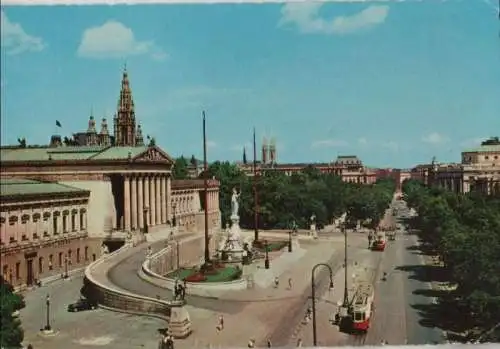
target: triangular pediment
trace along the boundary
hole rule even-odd
[[[135,162],[155,162],[168,163],[173,164],[174,162],[172,158],[165,152],[158,147],[154,146],[155,147],[149,147],[143,152],[142,152],[133,158],[134,163]]]

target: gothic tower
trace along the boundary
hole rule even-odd
[[[276,157],[276,143],[275,138],[272,138],[270,142],[269,149],[269,160],[271,164],[275,165],[277,160]]]
[[[263,138],[262,147],[262,164],[267,164],[268,160],[268,154],[269,148],[268,143],[266,137]]]
[[[117,112],[114,119],[114,137],[116,146],[136,146],[136,132],[135,109],[126,67],[123,72],[120,95],[118,103]]]
[[[95,120],[92,111],[88,122],[88,128],[86,134],[86,145],[89,146],[94,146],[98,145],[98,139]]]

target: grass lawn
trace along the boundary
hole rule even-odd
[[[214,270],[213,273],[209,273],[205,274],[203,279],[199,271],[199,267],[187,268],[182,268],[176,271],[167,274],[167,278],[178,278],[182,280],[187,279],[188,282],[223,282],[232,281],[241,278],[241,270],[239,270],[235,267],[231,266],[225,266],[225,267]]]

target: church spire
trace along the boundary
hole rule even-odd
[[[127,68],[125,64],[123,71],[122,76],[120,95],[117,108],[117,113],[114,122],[114,132],[115,144],[118,146],[136,146],[136,133],[135,110],[129,79]]]

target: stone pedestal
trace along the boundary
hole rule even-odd
[[[192,332],[191,322],[189,314],[185,306],[183,300],[178,302],[174,301],[172,303],[170,318],[168,326],[168,333],[177,339],[182,339],[188,337]]]
[[[310,235],[314,237],[315,238],[317,238],[317,236],[316,223],[315,225],[314,223],[310,225]]]

